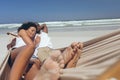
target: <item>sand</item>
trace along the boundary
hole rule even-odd
[[[98,31],[73,31],[59,32],[49,32],[49,36],[51,37],[51,40],[53,44],[53,48],[59,48],[68,46],[73,42],[84,42],[97,37],[107,34],[113,31],[114,30],[100,30]]]
[[[8,36],[4,34],[5,35],[1,35],[0,33],[0,66],[4,60],[5,59],[8,52],[6,46],[9,41],[9,40]]]

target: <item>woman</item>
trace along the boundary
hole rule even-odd
[[[16,45],[16,47],[14,47],[14,48],[11,52],[11,58],[15,58],[15,60],[12,66],[10,73],[9,80],[19,80],[21,77],[24,71],[26,66],[29,61],[29,60],[33,54],[34,51],[36,46],[40,40],[40,38],[38,37],[35,38],[37,27],[35,23],[33,22],[26,22],[28,23],[23,23],[18,29],[18,33],[19,39]],[[19,42],[20,39],[24,39],[22,40],[24,41],[26,45],[22,46],[18,46],[21,45],[18,43],[20,43],[24,44],[21,42]],[[16,55],[16,59],[15,57]]]

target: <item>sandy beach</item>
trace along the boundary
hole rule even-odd
[[[51,40],[53,44],[53,48],[59,48],[68,46],[73,42],[84,42],[92,39],[98,37],[109,33],[113,31],[114,30],[102,30],[96,31],[92,30],[94,31],[73,31],[59,32],[49,32],[49,36],[51,37]]]

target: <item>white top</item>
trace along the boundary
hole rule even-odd
[[[37,35],[41,37],[40,43],[39,44],[36,48],[34,54],[36,57],[37,55],[38,50],[37,49],[41,47],[46,47],[53,48],[53,46],[50,38],[47,33],[43,32],[40,33],[42,34],[37,34],[36,37]]]
[[[48,47],[53,48],[53,46],[51,42],[50,38],[47,33],[43,32],[42,31],[40,35],[37,35],[41,37],[40,43],[38,47],[38,48],[43,47]]]
[[[33,55],[35,57],[37,57],[37,51],[38,53],[37,49],[41,47],[46,47],[53,48],[52,45],[50,38],[47,33],[43,32],[40,33],[42,34],[38,34],[35,36],[40,36],[41,38],[40,42],[37,46]],[[21,37],[16,37],[16,45],[12,48],[16,48],[26,45],[26,44]]]

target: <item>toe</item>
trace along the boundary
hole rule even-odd
[[[61,60],[59,63],[60,68],[64,68],[65,64],[64,65],[64,60]]]
[[[73,49],[76,44],[77,46],[77,42],[73,42],[71,45],[71,46]]]
[[[82,49],[83,47],[83,43],[81,42],[78,43],[79,49]]]
[[[61,54],[57,59],[58,64],[61,60],[63,60],[63,56]]]

